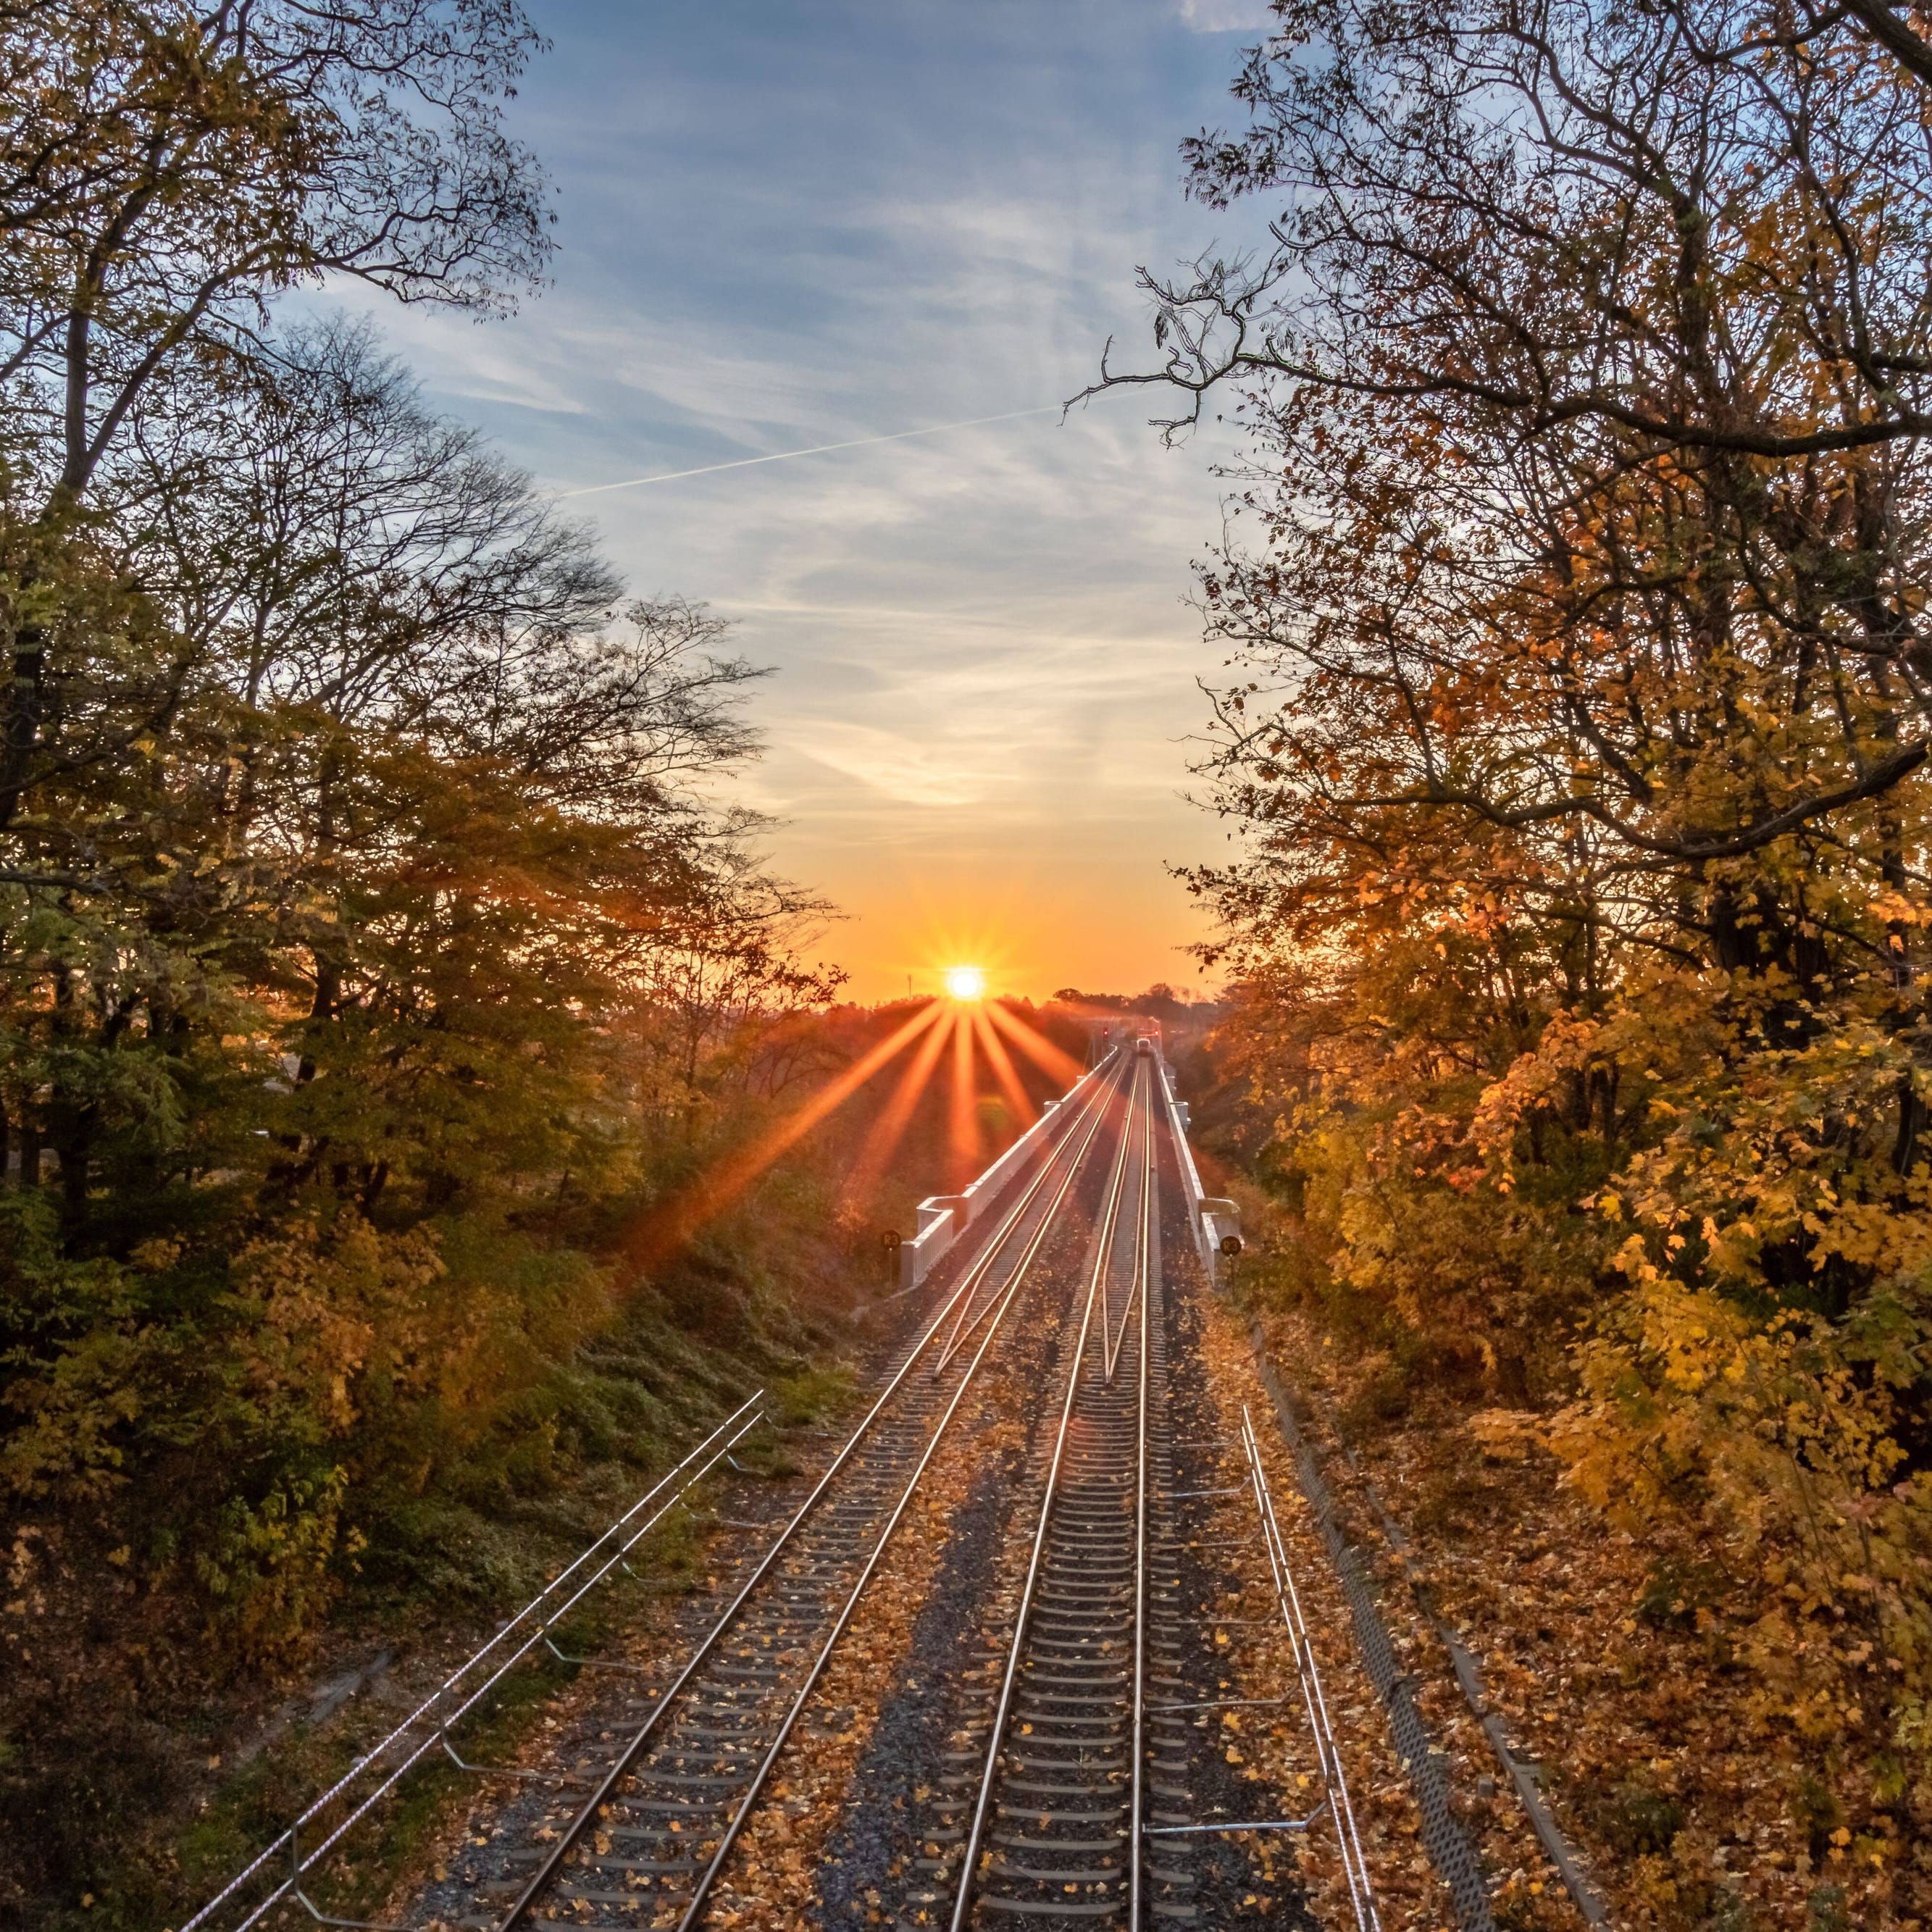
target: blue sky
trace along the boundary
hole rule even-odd
[[[380,310],[379,322],[443,406],[484,426],[509,453],[557,490],[1060,402],[1088,380],[1110,332],[1129,362],[1152,354],[1133,272],[1252,239],[1254,217],[1216,216],[1181,197],[1178,142],[1232,116],[1226,84],[1264,16],[1256,0],[834,0],[712,6],[537,0],[554,50],[528,76],[514,119],[557,181],[560,252],[551,286],[512,320],[478,324],[427,311]],[[861,998],[902,992],[949,958],[988,954],[998,984],[1035,994],[1065,984],[1126,988],[1192,974],[1178,948],[1202,931],[1186,892],[1162,868],[1222,850],[1215,821],[1183,801],[1190,734],[1204,716],[1193,678],[1213,671],[1186,598],[1191,562],[1220,528],[1214,434],[1164,450],[1144,397],[1117,394],[1061,424],[1052,414],[575,500],[637,591],[682,592],[734,619],[741,648],[776,670],[756,702],[770,750],[744,789],[782,823],[769,841],[778,867],[826,893],[848,913],[820,949],[850,964]]]

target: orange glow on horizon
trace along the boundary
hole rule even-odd
[[[970,1016],[975,1036],[1012,1112],[1016,1126],[1022,1130],[1036,1118],[1034,1107],[1016,1072],[1006,1047],[988,1021],[984,1009],[975,1009]]]
[[[963,1185],[978,1171],[981,1146],[973,1048],[974,1030],[963,1016],[955,1016],[950,1118],[949,1151],[955,1172],[948,1185]]]
[[[881,1068],[920,1033],[935,1025],[946,1010],[934,1001],[925,1007],[814,1094],[784,1120],[749,1144],[726,1156],[709,1172],[696,1177],[686,1187],[650,1212],[626,1242],[627,1257],[641,1273],[662,1262],[735,1198],[770,1166]]]
[[[985,970],[976,966],[956,965],[945,969],[943,976],[946,994],[952,1000],[964,1003],[978,1002],[985,998],[988,986]]]
[[[867,1136],[845,1184],[842,1196],[849,1205],[861,1206],[869,1198],[880,1177],[905,1132],[920,1098],[928,1084],[938,1060],[954,1030],[962,1024],[958,1015],[947,1015],[943,1022],[930,1028]]]
[[[913,985],[964,1004],[991,998],[993,988],[1010,986],[1018,962],[1004,921],[994,916],[963,920],[950,914],[932,919],[908,964]]]
[[[954,968],[947,974],[971,973],[980,989],[970,996],[926,999],[904,1022],[758,1136],[717,1160],[640,1217],[625,1240],[625,1258],[640,1276],[660,1265],[748,1188],[767,1168],[914,1041],[920,1042],[871,1124],[842,1192],[842,1198],[857,1205],[871,1193],[903,1138],[950,1040],[953,1049],[946,1106],[947,1186],[961,1186],[979,1170],[986,1150],[978,1109],[980,1054],[1021,1130],[1036,1118],[1036,1109],[1007,1049],[1006,1042],[1063,1088],[1076,1084],[1086,1070],[1005,1004],[985,998],[986,969]]]
[[[1042,1070],[1070,1085],[1083,1076],[1086,1069],[1007,1008],[994,1001],[985,1009],[988,1018],[1018,1048]]]

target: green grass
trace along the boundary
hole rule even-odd
[[[851,1342],[841,1304],[826,1298],[847,1264],[820,1228],[818,1194],[778,1177],[778,1199],[718,1227],[645,1290],[625,1294],[482,1433],[446,1438],[432,1429],[364,1464],[352,1492],[354,1522],[367,1543],[341,1566],[324,1656],[367,1654],[383,1644],[429,1658],[464,1654],[618,1518],[656,1478],[759,1388],[776,1429],[808,1427],[850,1402],[854,1372],[832,1356]],[[214,1755],[256,1733],[278,1697],[303,1698],[302,1657],[280,1679],[226,1665],[183,1620],[155,1646],[93,1654],[93,1667],[122,1691],[115,1725],[103,1726],[89,1697],[77,1695],[37,1728],[0,1728],[0,1864],[8,1842],[52,1847],[52,1882],[25,1898],[26,1922],[55,1932],[144,1932],[179,1924],[230,1880],[379,1738],[400,1713],[359,1696],[321,1726],[284,1732],[254,1761],[214,1768]],[[315,1879],[316,1902],[348,1918],[369,1917],[482,1784],[500,1797],[507,1782],[472,1779],[446,1763],[425,1763],[355,1833],[347,1857]],[[564,1649],[590,1656],[655,1598],[692,1587],[705,1552],[699,1521],[676,1510],[632,1558],[643,1582],[620,1577],[572,1621]],[[576,1670],[548,1658],[519,1668],[460,1730],[460,1749],[473,1762],[514,1762]],[[735,1452],[745,1474],[776,1478],[796,1473],[786,1444],[765,1426]]]
[[[768,1410],[776,1426],[788,1430],[814,1424],[850,1402],[856,1387],[856,1379],[849,1366],[842,1363],[807,1368],[799,1373],[774,1379],[766,1388]]]

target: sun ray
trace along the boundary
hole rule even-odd
[[[972,1030],[968,1025],[958,1024],[954,1029],[949,1142],[954,1176],[952,1185],[962,1186],[976,1172],[980,1164],[980,1137],[976,1108]]]
[[[962,1020],[958,1013],[950,1013],[928,1030],[868,1132],[846,1181],[843,1198],[856,1207],[868,1199],[902,1138],[949,1039]]]
[[[751,1184],[764,1170],[896,1056],[910,1041],[939,1020],[946,1009],[934,1001],[812,1095],[790,1114],[746,1146],[731,1152],[668,1201],[650,1212],[626,1243],[626,1256],[640,1272],[661,1262]]]
[[[986,1010],[990,1019],[1020,1051],[1046,1072],[1070,1084],[1081,1078],[1087,1070],[1006,1007],[998,1001],[989,1003]]]
[[[982,1006],[973,1009],[971,1016],[976,1040],[988,1060],[1012,1112],[1016,1128],[1023,1131],[1036,1118],[1036,1111],[1018,1075],[1005,1046],[988,1021]]]

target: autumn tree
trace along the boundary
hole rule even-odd
[[[640,1385],[584,1370],[581,1353],[649,1298],[624,1240],[693,1168],[764,1124],[763,1047],[838,982],[801,957],[824,908],[760,862],[759,819],[730,802],[729,780],[758,749],[743,707],[754,671],[702,604],[628,595],[592,540],[471,430],[436,412],[367,327],[289,314],[281,298],[345,284],[488,313],[530,284],[548,249],[544,185],[500,117],[537,36],[512,0],[374,0],[172,10],[108,0],[0,4],[0,1484],[16,1580],[73,1638],[0,1681],[0,1910],[37,1888],[92,1889],[126,1819],[158,1709],[225,1672],[274,1671],[296,1658],[351,1582],[460,1589],[479,1512],[543,1484],[625,1415],[624,1453],[648,1460],[668,1412]],[[715,1315],[729,1258],[688,1313]]]
[[[1202,583],[1209,637],[1226,656],[1209,767],[1246,855],[1196,880],[1227,920],[1226,957],[1246,974],[1246,1062],[1298,1115],[1275,1158],[1296,1170],[1339,1277],[1513,1396],[1568,1394],[1564,1441],[1578,1480],[1663,1549],[1687,1536],[1738,1580],[1729,1608],[1790,1732],[1828,1745],[1837,1698],[1930,1790],[1932,1473],[1924,1457],[1928,1220],[1926,794],[1932,182],[1922,36],[1887,6],[1355,4],[1289,0],[1236,83],[1248,124],[1188,145],[1192,188],[1210,203],[1260,197],[1274,213],[1268,250],[1147,286],[1162,366],[1105,381],[1178,389],[1171,432],[1220,407],[1249,426],[1240,530]]]

